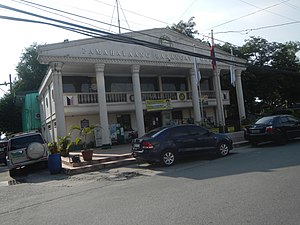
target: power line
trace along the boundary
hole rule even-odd
[[[37,6],[43,7],[48,9],[56,11],[70,15],[85,19],[90,20],[94,22],[98,22],[103,24],[112,26],[117,27],[119,27],[118,26],[101,21],[97,20],[82,16],[72,13],[57,9],[47,6],[39,4],[24,0],[12,0],[16,2],[19,1],[18,3],[28,5],[22,2],[24,2]],[[121,28],[123,29],[127,31],[128,31],[140,34],[151,37],[157,39],[158,39],[158,37],[148,34],[139,31],[135,31],[122,27]],[[185,44],[180,42],[175,41],[173,42],[179,45],[188,47],[192,47],[192,45]],[[196,49],[201,50],[208,50],[197,46]],[[218,40],[218,41],[226,43],[229,43],[224,41]],[[222,53],[218,53],[221,55],[227,55]],[[78,21],[76,20],[69,18],[73,21]],[[56,14],[56,13],[54,14],[59,15],[61,14]],[[88,24],[87,22],[86,24]],[[108,31],[109,33],[109,30]]]
[[[248,33],[252,31],[264,29],[266,29],[278,27],[289,25],[300,23],[300,21],[293,21],[295,22],[290,22],[279,24],[266,26],[255,28],[251,28],[242,30],[228,31],[215,32],[215,34],[234,33],[240,33],[244,32]]]
[[[197,1],[199,0],[194,0],[185,10],[179,17],[178,20],[180,20],[183,15],[193,6],[196,1]]]
[[[55,11],[63,13],[74,16],[84,19],[86,19],[94,22],[101,23],[106,25],[110,25],[116,27],[118,26],[110,24],[109,24],[105,22],[89,18],[84,16],[80,16],[80,15],[68,12],[54,8],[44,5],[24,0],[12,0],[19,3],[27,5],[30,4],[29,6],[33,7],[35,6],[33,5],[49,9]],[[48,13],[52,13],[56,15],[59,15],[63,17],[65,16],[51,12]],[[78,22],[78,20],[73,20],[75,19],[67,18],[69,19]],[[84,23],[92,26],[94,26],[88,23]],[[39,9],[43,11],[43,9],[37,8]],[[96,26],[95,26],[93,27],[100,28]],[[29,4],[24,4],[27,3]],[[80,22],[83,23],[85,22]],[[33,6],[31,6],[32,4]]]
[[[72,13],[61,10],[47,6],[35,3],[25,0],[12,0],[15,1],[22,1],[18,3],[23,4],[25,3],[21,3],[21,2],[25,2],[29,4],[37,5],[41,7],[42,7],[56,11],[70,15],[85,19],[90,20],[94,22],[103,23],[101,24],[109,25],[114,27],[118,27],[118,26],[101,21],[86,17],[82,16]],[[122,27],[120,27],[124,30],[135,33],[151,37],[157,39],[159,38],[157,37],[140,31],[133,31],[133,30]],[[181,46],[192,47],[194,46],[186,44],[185,43],[177,42],[177,40],[173,42]],[[215,38],[216,41],[223,43],[229,44],[233,46],[237,46],[233,44],[228,42],[229,41],[225,41],[218,39]],[[196,49],[199,50],[206,50],[208,49],[197,46]],[[220,52],[217,54],[226,56],[228,55],[221,52]],[[211,38],[210,34],[209,36],[203,34],[203,36],[205,36],[210,39]],[[107,5],[111,6],[110,4],[104,3],[102,4],[107,4]],[[110,32],[110,28],[109,30],[105,29],[106,31]],[[98,2],[100,1],[94,0]],[[76,20],[70,19],[74,21]],[[57,15],[59,15],[58,13]],[[87,22],[86,24],[88,24]]]
[[[290,0],[286,0],[275,4],[261,9],[247,14],[236,18],[230,20],[225,22],[218,25],[213,26],[213,27],[202,30],[201,32],[208,30],[211,30],[217,27],[219,27],[227,24],[238,20],[249,16],[252,15],[253,15],[262,11],[266,11],[264,10],[277,6],[289,1]]]
[[[162,23],[166,25],[172,25],[170,24],[165,22],[154,18],[143,15],[126,9],[123,10],[133,14],[149,19],[154,21]],[[113,6],[113,5],[103,2],[99,0],[93,0],[95,1],[109,6]]]
[[[272,14],[283,18],[288,19],[292,21],[296,21],[295,20],[291,18],[281,14],[273,12],[267,9],[263,10],[265,11]],[[262,8],[248,2],[243,0],[238,0],[246,4],[254,7],[259,9],[263,9]]]
[[[48,23],[40,21],[32,21],[24,19],[19,18],[15,18],[9,17],[11,18],[1,16],[0,18],[4,19],[8,19],[22,21],[40,23],[42,23],[66,29],[84,34],[94,37],[103,39],[131,44],[134,44],[146,47],[175,53],[179,53],[191,56],[207,59],[211,59],[210,56],[192,52],[167,46],[163,46],[159,44],[124,36],[125,35],[118,35],[107,32],[101,30],[97,30],[93,28],[89,28],[84,26],[47,17],[32,13],[21,10],[0,4],[0,8],[3,8],[21,13],[48,20],[56,23]],[[222,62],[228,64],[233,64],[245,66],[245,63],[237,62],[230,60],[220,58],[216,58],[216,61]],[[65,24],[64,26],[56,24],[57,23]]]

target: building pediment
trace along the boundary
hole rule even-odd
[[[112,60],[121,60],[150,62],[171,63],[185,63],[189,64],[193,62],[193,57],[186,54],[179,53],[155,49],[141,44],[119,42],[105,39],[114,38],[110,36],[106,36],[102,38],[92,38],[74,41],[65,41],[61,43],[39,46],[38,50],[39,54],[39,61],[42,63],[47,64],[55,59],[59,58],[63,61],[65,60],[69,61],[70,58],[79,58],[93,60],[101,60],[105,61]],[[159,28],[154,29],[123,34],[121,35],[127,39],[132,38],[139,41],[146,41],[147,43],[151,43],[183,50],[191,52],[195,52],[209,57],[210,53],[210,47],[206,44],[202,43],[199,41],[178,33],[166,28]],[[205,64],[210,64],[211,60],[204,57],[198,62]],[[221,56],[230,59],[230,55],[226,53]]]

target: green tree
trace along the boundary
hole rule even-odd
[[[187,21],[189,22],[183,22],[185,21],[181,20],[176,24],[173,24],[171,27],[167,26],[169,28],[177,32],[185,35],[189,37],[194,38],[195,35],[199,33],[197,32],[199,31],[195,30],[194,31],[196,24],[193,20],[194,20],[194,17],[192,17]]]
[[[17,74],[18,78],[14,85],[14,88],[15,92],[29,91],[38,90],[39,87],[42,81],[47,70],[47,65],[43,65],[39,63],[37,59],[38,55],[37,50],[37,44],[33,43],[30,47],[26,48],[25,49],[20,58],[20,61],[17,66],[16,69]]]
[[[299,60],[296,56],[297,51],[299,51],[299,42],[289,42],[285,43],[269,42],[262,38],[251,37],[242,47],[238,48],[237,52],[241,58],[241,56],[248,60],[249,64],[250,64],[247,69],[243,74],[243,85],[248,111],[255,112],[262,111],[266,108],[272,111],[285,105],[286,101],[290,104],[300,102],[300,85]],[[263,101],[259,105],[255,100],[257,98]],[[258,106],[260,106],[260,110],[258,110]]]
[[[20,60],[16,67],[17,79],[13,82],[12,89],[13,90],[12,94],[7,94],[3,96],[0,100],[0,131],[11,133],[18,132],[22,131],[22,101],[17,97],[18,93],[33,91],[37,91],[41,83],[45,74],[46,74],[47,66],[39,63],[37,59],[37,44],[35,43],[29,47],[25,49],[20,58]]]
[[[280,43],[276,43],[276,51],[274,51],[271,64],[273,68],[290,71],[299,72],[300,70],[299,58],[295,55],[300,49],[300,42],[288,42],[284,44]]]
[[[0,131],[3,132],[11,133],[20,132],[22,129],[22,122],[21,117],[22,119],[21,110],[21,106],[20,104],[16,104],[15,98],[13,94],[8,94],[4,95],[0,100]]]

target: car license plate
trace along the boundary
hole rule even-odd
[[[255,134],[260,133],[260,130],[251,130],[251,133]]]
[[[133,148],[136,149],[140,148],[140,144],[135,144],[134,143]]]

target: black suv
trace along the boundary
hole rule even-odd
[[[261,142],[272,141],[278,144],[283,144],[289,139],[293,138],[300,137],[300,120],[290,115],[276,115],[264,117],[258,120],[252,125],[246,127],[244,131],[245,139],[249,141],[254,146]]]
[[[21,168],[28,165],[38,163],[43,163],[47,164],[48,158],[48,148],[46,143],[44,139],[40,133],[21,133],[23,134],[18,134],[11,137],[8,142],[7,149],[7,165],[11,176],[16,175],[16,169]]]
[[[188,124],[184,125],[178,125],[158,128],[153,130],[141,137],[136,139],[132,143],[132,154],[136,159],[145,161],[149,163],[159,162],[166,166],[173,165],[179,155],[180,156],[192,153],[204,153],[213,152],[220,156],[226,156],[233,147],[232,144],[232,140],[224,134],[213,133],[202,127],[195,125]]]

